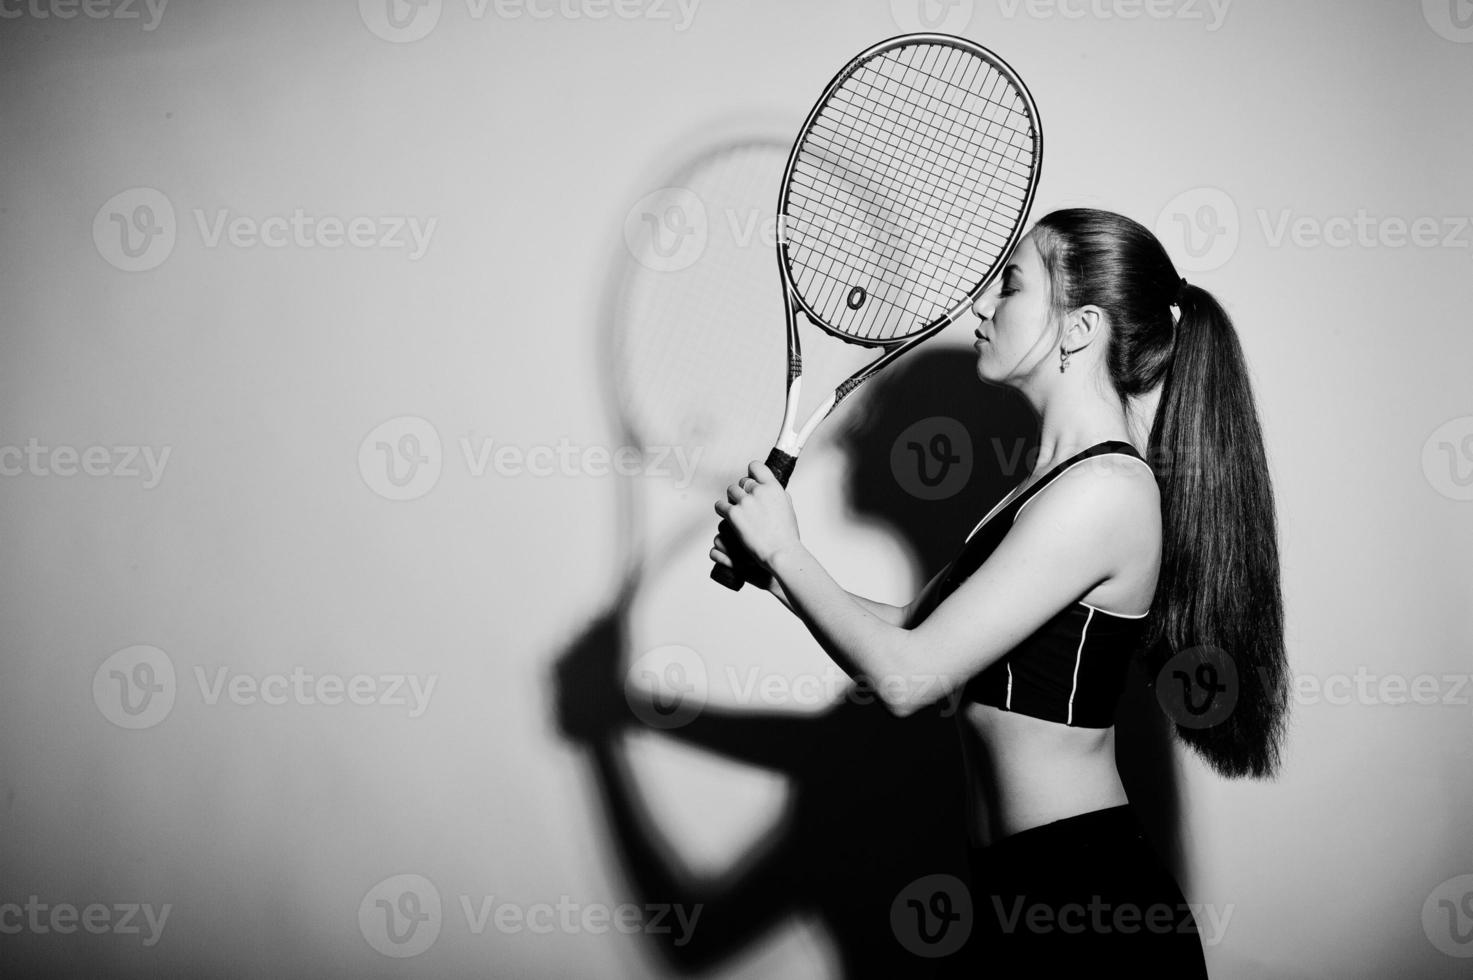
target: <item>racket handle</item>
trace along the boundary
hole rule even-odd
[[[737,568],[714,563],[710,575],[711,579],[733,591],[740,591],[747,580],[738,567],[744,564],[755,565],[755,559],[733,540],[731,556]],[[796,462],[796,457],[773,447],[765,463],[783,487],[787,486]],[[719,526],[719,530],[725,530],[728,524],[723,520]]]

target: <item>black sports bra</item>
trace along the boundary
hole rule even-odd
[[[1123,688],[1127,665],[1143,635],[1147,614],[1127,615],[1102,609],[1080,601],[1065,607],[1004,656],[968,681],[964,691],[966,699],[1074,727],[1105,728],[1113,725],[1115,709]],[[1130,443],[1107,440],[1064,460],[1013,500],[1006,498],[975,527],[939,585],[936,596],[928,605],[926,615],[970,577],[994,551],[1029,500],[1070,467],[1098,455],[1123,454],[1145,462]]]

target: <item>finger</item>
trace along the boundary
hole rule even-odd
[[[749,466],[749,474],[753,478],[760,484],[773,483],[777,482],[775,474],[762,462],[754,460]]]
[[[713,550],[718,551],[723,554],[727,554],[725,544],[721,536],[718,534],[713,540]]]
[[[713,562],[728,567],[734,567],[731,558],[725,553],[715,548],[711,548],[709,555]]]
[[[724,518],[728,517],[732,508],[732,504],[726,500],[718,500],[715,504],[715,510],[717,514]]]
[[[747,491],[740,482],[730,485],[727,489],[727,496],[729,501],[733,504],[739,503],[742,498],[746,496]]]

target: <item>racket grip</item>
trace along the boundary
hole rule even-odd
[[[772,472],[782,486],[786,488],[796,463],[796,457],[774,447],[764,463]],[[733,591],[740,591],[747,580],[738,568],[714,563],[709,578]],[[755,564],[755,559],[748,555],[740,545],[733,543],[734,550],[731,556],[736,566],[747,564]],[[724,521],[720,523],[723,530],[726,525]]]

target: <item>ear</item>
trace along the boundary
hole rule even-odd
[[[1102,336],[1104,331],[1105,314],[1098,306],[1086,305],[1073,310],[1066,316],[1061,341],[1065,348],[1073,353],[1083,349]]]

